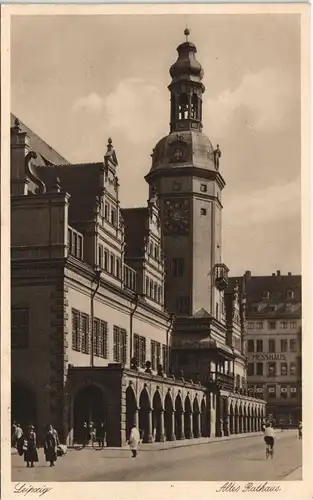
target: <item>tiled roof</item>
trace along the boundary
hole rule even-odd
[[[11,125],[9,126],[13,127],[17,118],[20,123],[20,127],[22,132],[27,132],[30,139],[30,144],[32,148],[37,154],[41,156],[36,163],[40,164],[45,165],[45,159],[54,164],[69,164],[69,162],[44,141],[28,127],[17,117],[11,113],[10,121]]]
[[[143,252],[143,244],[145,236],[147,236],[147,222],[149,215],[147,207],[142,207],[138,208],[129,208],[121,209],[122,216],[124,220],[125,226],[125,240],[126,244],[125,255],[126,259],[133,257],[138,257],[142,256]]]
[[[229,278],[229,290],[235,286],[236,281],[239,281],[240,287],[244,292],[247,303],[247,317],[255,317],[280,318],[285,317],[296,318],[301,317],[301,276],[289,274],[288,275],[274,274],[270,276],[252,276],[248,271],[244,276],[238,277],[233,277]],[[288,291],[293,292],[294,297],[288,296]],[[268,298],[266,298],[265,292],[268,292]],[[257,305],[262,302],[262,305]]]

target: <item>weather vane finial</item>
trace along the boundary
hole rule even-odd
[[[188,37],[190,33],[190,31],[186,25],[185,31],[184,29],[184,33],[186,37],[186,41],[188,42]]]

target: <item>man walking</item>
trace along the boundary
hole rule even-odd
[[[134,424],[131,430],[131,431],[128,443],[132,452],[132,456],[134,459],[137,455],[138,446],[140,442],[140,434],[135,424]]]

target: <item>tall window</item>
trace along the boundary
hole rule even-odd
[[[286,385],[285,385],[281,385],[280,388],[280,393],[281,397],[285,399],[285,397],[286,399],[288,394],[287,387]]]
[[[68,245],[69,253],[75,257],[76,257],[81,260],[82,260],[83,256],[83,238],[82,234],[77,232],[77,231],[72,228],[68,228]]]
[[[281,329],[287,329],[288,327],[288,322],[286,321],[281,321],[281,325],[280,323]]]
[[[162,345],[162,359],[164,372],[167,368],[168,364],[168,349],[166,345]]]
[[[248,352],[250,353],[254,352],[254,341],[253,339],[249,339],[248,342]]]
[[[99,345],[98,349],[99,355],[101,357],[108,359],[108,326],[107,322],[103,321],[100,321]]]
[[[16,307],[12,307],[11,312],[11,348],[27,348],[29,345],[29,313],[28,308]]]
[[[269,363],[268,364],[268,376],[271,377],[275,377],[276,375],[276,363],[271,362]]]
[[[121,279],[121,260],[120,258],[116,258],[116,277],[119,279]]]
[[[98,248],[98,264],[101,269],[103,268],[103,245],[99,245]]]
[[[127,334],[126,330],[115,325],[114,324],[113,331],[113,357],[115,362],[122,363],[126,364],[127,360]]]
[[[295,339],[291,339],[290,342],[290,351],[293,352],[297,352],[297,341]]]
[[[290,322],[290,328],[292,329],[296,329],[297,327],[297,323],[295,321],[291,321],[293,322]]]
[[[248,322],[247,324],[247,328],[250,329],[254,329],[254,322]]]
[[[109,251],[106,249],[104,249],[104,269],[105,271],[109,271]]]
[[[258,321],[256,325],[256,328],[260,330],[264,329],[263,328],[263,322],[262,321]]]
[[[269,329],[274,330],[276,329],[276,321],[270,321],[269,324]]]
[[[269,339],[269,347],[268,352],[270,353],[274,353],[276,352],[275,345],[275,339]]]
[[[185,262],[183,258],[175,258],[171,260],[173,261],[172,262],[173,276],[177,278],[178,277],[182,277],[184,273],[184,266]]]
[[[286,339],[281,339],[281,352],[284,353],[288,351],[288,340]]]
[[[78,351],[80,351],[81,342],[80,341],[80,314],[78,310],[72,309],[72,349]]]
[[[95,317],[94,324],[94,352],[95,356],[98,356],[104,358],[108,358],[108,333],[107,322],[101,320]]]
[[[116,210],[113,208],[111,208],[111,221],[110,219],[111,224],[115,226],[117,222]]]
[[[263,341],[262,339],[258,339],[256,342],[256,351],[259,352],[263,352]]]
[[[189,297],[179,297],[177,298],[176,307],[177,313],[180,314],[186,315],[189,314],[190,306]]]
[[[276,385],[270,385],[267,387],[268,397],[269,398],[275,398],[276,396]]]
[[[146,362],[146,338],[143,336],[139,336],[138,334],[134,334],[134,356],[138,362],[139,366],[144,367]]]
[[[296,375],[297,371],[296,363],[292,362],[290,364],[290,375]]]
[[[290,389],[290,397],[292,398],[296,398],[297,396],[297,388],[295,386],[291,386]]]
[[[110,254],[110,273],[114,275],[115,273],[115,256],[112,254]]]
[[[262,362],[258,362],[257,364],[256,362],[256,375],[259,376],[263,376],[263,364]]]
[[[287,363],[281,363],[281,375],[283,376],[287,376],[288,374],[288,367]]]
[[[248,363],[247,370],[247,375],[249,376],[253,376],[254,374],[254,363]]]
[[[81,314],[81,350],[82,352],[87,354],[90,352],[89,347],[89,316],[86,314]]]
[[[152,340],[151,343],[151,366],[153,370],[156,370],[159,363],[160,364],[161,362],[161,344],[158,342]]]

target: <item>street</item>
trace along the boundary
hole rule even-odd
[[[42,448],[39,452],[40,462],[32,469],[27,469],[22,458],[15,454],[12,458],[12,481],[154,481],[281,481],[301,466],[301,442],[294,431],[277,433],[274,459],[265,460],[265,447],[262,436],[253,436],[182,447],[163,450],[153,449],[153,445],[143,445],[136,460],[132,458],[129,449],[105,449],[101,451],[96,451],[89,449],[78,451],[71,450],[63,457],[57,461],[56,467],[50,468],[45,461]],[[297,471],[297,479],[301,479],[300,471]]]

